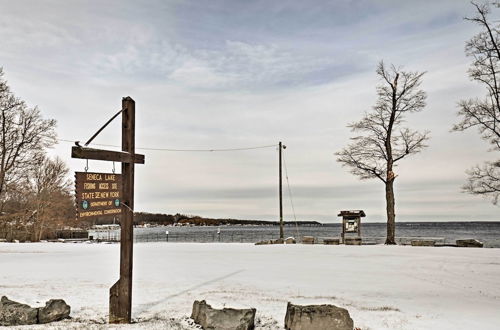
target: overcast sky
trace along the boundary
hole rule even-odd
[[[86,140],[120,108],[122,96],[130,96],[136,100],[136,146],[159,148],[227,148],[278,144],[280,140],[288,146],[284,153],[297,216],[301,220],[337,221],[338,210],[365,209],[368,221],[385,221],[384,185],[379,180],[360,181],[337,163],[334,154],[347,144],[352,134],[345,125],[358,119],[375,103],[376,65],[381,60],[412,70],[427,71],[422,87],[428,94],[428,105],[422,113],[408,115],[407,124],[413,128],[432,131],[429,147],[420,154],[403,160],[396,170],[396,214],[399,221],[498,220],[498,207],[479,197],[461,193],[466,168],[497,157],[476,132],[450,133],[450,129],[456,121],[457,103],[460,99],[484,95],[484,89],[467,78],[467,71],[470,61],[464,54],[464,45],[479,29],[462,18],[473,13],[469,1],[450,0],[414,1],[242,1],[0,1],[0,64],[14,93],[32,105],[38,105],[45,117],[57,119],[59,139]],[[278,157],[276,148],[232,152],[168,152],[136,150],[146,155],[146,164],[136,166],[136,211],[194,214],[206,216],[278,220]],[[50,152],[64,159],[72,171],[82,171],[86,162],[70,158],[71,143],[62,142]],[[103,144],[120,144],[120,127],[118,121],[108,127],[94,142]],[[90,160],[90,171],[111,171],[112,164]],[[293,218],[285,181],[284,201],[286,221]]]

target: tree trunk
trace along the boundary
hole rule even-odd
[[[387,245],[396,245],[395,238],[395,202],[393,184],[395,180],[391,179],[386,182],[386,200],[387,222],[387,235],[385,243]]]
[[[37,242],[42,240],[44,231],[44,220],[41,220],[39,224],[38,225],[38,230],[39,231],[35,230],[36,236],[36,240]]]
[[[0,171],[0,214],[2,214],[4,209],[5,204],[3,199],[5,188],[5,173],[2,169],[2,171]]]

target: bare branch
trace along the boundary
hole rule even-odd
[[[480,26],[482,30],[468,41],[465,48],[466,55],[474,59],[468,72],[470,79],[486,86],[486,95],[482,98],[477,98],[462,100],[458,103],[460,121],[452,127],[452,131],[462,131],[472,128],[478,129],[482,139],[488,142],[492,147],[491,151],[500,151],[500,88],[499,84],[500,60],[500,39],[499,26],[491,23],[488,19],[490,8],[488,4],[479,4],[471,2],[477,12],[474,16],[464,18]],[[464,187],[464,191],[489,197],[495,205],[498,200],[498,193],[500,172],[496,163],[486,163],[481,167],[477,166],[468,171],[469,177],[467,183]],[[492,4],[498,8],[499,2]]]
[[[29,167],[38,162],[45,149],[55,144],[55,121],[43,119],[37,107],[30,108],[21,100],[12,94],[5,80],[3,80],[3,72],[0,68],[0,211],[2,210],[6,195],[6,188],[10,186],[10,182],[15,182]]]
[[[365,113],[362,119],[349,125],[353,132],[362,134],[351,139],[355,142],[336,154],[343,166],[351,167],[351,173],[358,176],[362,179],[379,178],[384,182],[388,182],[388,173],[392,172],[393,164],[409,155],[417,153],[426,147],[425,142],[430,137],[428,132],[421,133],[400,127],[406,113],[420,111],[425,107],[426,93],[420,87],[424,72],[409,72],[398,69],[392,65],[388,71],[382,60],[378,65],[376,71],[383,83],[377,87],[378,100],[371,111]],[[393,130],[399,130],[399,134],[394,135]]]
[[[481,195],[492,200],[493,204],[497,204],[500,194],[500,161],[495,162],[488,162],[481,166],[477,166],[467,171],[468,177],[467,183],[463,187],[463,191],[473,194]]]

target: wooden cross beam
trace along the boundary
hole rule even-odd
[[[76,146],[72,146],[72,158],[89,159],[96,160],[111,161],[124,163],[128,163],[145,164],[145,156],[141,154],[132,154],[128,152],[113,151],[107,150],[96,149],[84,147]]]

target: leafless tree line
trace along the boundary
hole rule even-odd
[[[48,230],[62,225],[70,216],[73,205],[68,178],[68,169],[62,160],[48,158],[45,151],[56,143],[55,120],[43,118],[38,108],[29,106],[13,94],[3,77],[3,71],[0,67],[0,237],[16,238],[16,233],[27,232],[31,240],[40,240]]]

